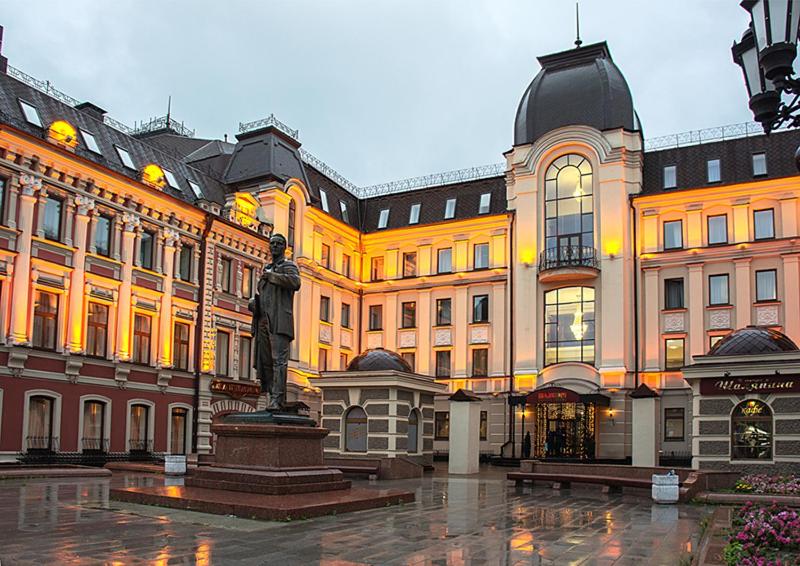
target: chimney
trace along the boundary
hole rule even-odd
[[[6,74],[8,65],[8,59],[2,55],[2,48],[3,30],[3,26],[0,26],[0,73]]]
[[[90,102],[85,102],[78,104],[75,108],[85,113],[98,120],[102,121],[107,112],[103,109]]]

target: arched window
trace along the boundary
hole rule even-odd
[[[85,401],[83,407],[83,420],[81,436],[81,447],[84,452],[101,452],[105,451],[105,417],[106,403],[98,400],[93,400],[89,401]]]
[[[413,409],[409,414],[408,418],[407,443],[407,452],[410,454],[419,452],[419,410]]]
[[[595,255],[593,229],[592,172],[591,164],[583,157],[574,153],[557,158],[547,169],[545,177],[545,261],[551,263],[581,265],[594,260]]]
[[[28,451],[53,451],[58,440],[53,435],[54,412],[55,400],[51,397],[40,395],[34,395],[29,398],[28,415],[28,427],[26,441]]]
[[[757,400],[746,400],[737,405],[732,412],[731,421],[732,440],[731,457],[735,460],[772,460],[773,420],[772,411],[767,404]]]
[[[183,407],[174,407],[171,411],[171,421],[170,454],[185,454],[186,450],[187,422],[188,410]]]
[[[345,420],[345,451],[352,452],[367,452],[367,415],[363,408],[359,407],[353,407],[346,413]]]
[[[141,404],[133,404],[130,410],[130,452],[150,452],[152,449],[152,440],[150,437],[149,416],[150,406]]]
[[[566,362],[581,362],[594,365],[595,331],[595,290],[590,287],[567,287],[545,292],[545,365]]]
[[[289,203],[288,229],[287,232],[287,246],[293,250],[295,246],[295,233],[296,211],[296,204],[293,198],[292,198]]]

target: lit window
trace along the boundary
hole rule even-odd
[[[330,246],[327,244],[322,244],[321,257],[321,263],[325,268],[330,269]]]
[[[486,377],[488,374],[488,348],[477,348],[472,350],[472,377]]]
[[[595,324],[594,320],[595,304],[595,290],[590,287],[567,287],[545,292],[545,365],[571,361],[593,364],[595,356]]]
[[[382,305],[370,305],[369,308],[369,331],[382,330]]]
[[[129,152],[125,149],[119,146],[115,146],[118,155],[123,165],[131,169],[135,169],[135,166]]]
[[[485,193],[480,195],[480,199],[479,210],[479,214],[485,214],[490,211],[491,193]]]
[[[488,440],[488,411],[480,411],[479,439],[482,441]]]
[[[220,262],[221,276],[221,288],[223,292],[232,293],[231,281],[232,282],[231,274],[232,268],[232,260],[229,258],[225,258],[223,257]]]
[[[753,176],[763,176],[767,174],[767,170],[766,153],[756,153],[752,155],[752,162]]]
[[[673,279],[665,279],[665,303],[664,308],[668,310],[673,309],[680,309],[684,308],[684,282],[683,278],[677,278]]]
[[[416,252],[409,252],[403,254],[403,277],[416,277],[417,273],[417,267],[416,262],[417,256]]]
[[[371,261],[371,281],[382,281],[384,278],[384,258],[381,256],[377,257],[373,257]]]
[[[449,440],[449,412],[439,411],[435,411],[435,433],[434,440]]]
[[[775,234],[774,227],[774,209],[754,210],[754,222],[755,240],[774,238]]]
[[[444,219],[450,219],[454,218],[455,214],[456,205],[456,201],[455,197],[450,199],[447,199],[445,208]]]
[[[452,248],[443,248],[438,250],[437,259],[437,273],[452,273]]]
[[[253,268],[249,266],[243,266],[242,269],[242,296],[245,298],[252,298],[253,282]]]
[[[105,357],[107,353],[107,343],[109,312],[109,307],[98,303],[90,302],[88,306],[87,321],[86,350],[86,355],[96,357]]]
[[[489,246],[487,242],[483,244],[474,244],[474,256],[473,269],[484,269],[489,267]]]
[[[379,215],[379,219],[377,229],[383,229],[387,227],[389,216],[389,209],[382,209]]]
[[[18,99],[24,115],[27,122],[39,127],[42,127],[42,122],[38,112],[37,108],[31,104],[21,99]]]
[[[203,198],[203,194],[199,185],[199,184],[191,180],[187,180],[196,198],[200,199]]]
[[[722,335],[715,335],[709,337],[709,350],[711,349],[726,336]]]
[[[475,295],[473,298],[473,323],[477,323],[488,322],[489,318],[489,304],[488,295]]]
[[[720,215],[710,216],[707,218],[708,228],[708,244],[711,245],[725,244],[728,242],[727,225],[727,215]]]
[[[776,270],[770,270],[756,271],[756,301],[773,301],[777,300],[777,281]]]
[[[169,186],[176,189],[180,189],[177,179],[171,171],[167,169],[163,169],[163,171]]]
[[[545,256],[548,265],[583,265],[594,260],[593,181],[592,169],[588,160],[578,154],[569,154],[558,158],[547,168],[545,176]]]
[[[682,220],[677,220],[675,221],[664,222],[663,226],[664,234],[664,250],[679,249],[683,247],[682,236]]]
[[[80,131],[87,149],[97,154],[101,154],[101,151],[94,135],[90,133],[85,130],[81,129]]]
[[[435,373],[436,377],[450,377],[451,373],[451,350],[438,350],[436,353],[436,362]]]
[[[675,188],[677,185],[677,169],[675,165],[663,167],[663,188],[666,189]]]
[[[441,299],[437,299],[436,306],[436,326],[445,326],[451,324],[452,316],[451,314],[452,310],[452,298],[445,298]]]
[[[401,322],[402,328],[416,328],[416,302],[403,302],[401,306],[402,314],[402,318]]]
[[[35,291],[34,314],[32,344],[34,347],[52,350],[56,348],[56,331],[57,317],[59,305],[59,298],[57,294],[41,291]]]
[[[321,203],[322,207],[325,212],[330,212],[329,210],[329,206],[327,194],[325,191],[320,189],[320,193]]]
[[[419,218],[421,206],[422,205],[418,203],[412,205],[410,210],[409,219],[409,224],[416,224],[419,222]]]
[[[684,338],[671,338],[665,340],[665,370],[676,370],[682,368],[685,362],[684,349]]]
[[[772,460],[773,428],[773,421],[772,412],[769,406],[760,400],[743,400],[734,410],[731,417],[732,440],[731,455],[732,460]]]
[[[664,441],[684,441],[684,408],[664,408]]]
[[[348,209],[346,203],[342,201],[340,201],[340,209],[342,217],[342,219],[345,223],[349,223],[349,218]]]
[[[728,274],[710,275],[709,278],[709,305],[725,305],[729,304],[729,279]]]
[[[719,159],[713,159],[707,161],[707,183],[713,183],[721,181],[721,168]]]
[[[179,370],[188,370],[189,355],[190,327],[187,323],[176,322],[174,325],[173,342],[173,366]]]

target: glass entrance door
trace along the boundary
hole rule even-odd
[[[572,459],[589,460],[594,459],[595,408],[593,404],[569,402],[570,403],[537,403],[536,408],[536,420],[534,457],[545,459]]]

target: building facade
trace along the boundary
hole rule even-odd
[[[167,116],[133,130],[113,120],[97,105],[72,99],[2,62],[0,77],[0,456],[10,460],[26,453],[92,453],[213,452],[212,422],[233,411],[255,411],[261,402],[252,366],[252,340],[247,303],[268,256],[268,234],[283,233],[303,278],[295,309],[297,330],[290,361],[290,399],[304,401],[320,419],[320,392],[309,380],[331,380],[364,350],[380,348],[398,352],[414,373],[432,376],[448,390],[433,400],[433,453],[447,453],[449,430],[447,395],[466,388],[481,397],[481,453],[519,455],[529,433],[532,457],[604,461],[630,461],[636,434],[630,393],[644,384],[658,394],[655,449],[662,458],[691,461],[700,416],[682,369],[735,329],[760,324],[800,341],[800,286],[797,201],[800,190],[792,156],[800,135],[790,131],[764,136],[747,129],[699,138],[645,141],[628,86],[604,42],[544,57],[517,110],[513,143],[502,166],[360,189],[301,148],[297,133],[273,118],[241,126],[236,141],[201,139]],[[800,437],[788,432],[786,450],[794,450]]]

